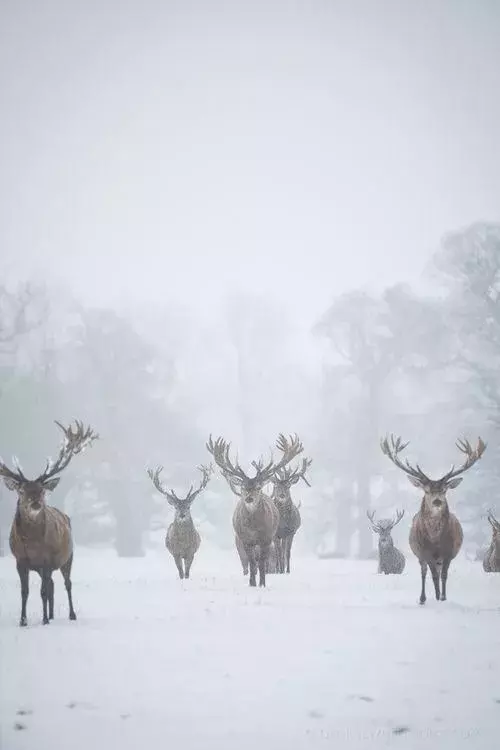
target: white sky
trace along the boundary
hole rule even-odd
[[[0,11],[0,250],[9,267],[22,271],[36,270],[66,281],[90,301],[180,300],[202,311],[235,287],[271,292],[309,319],[321,312],[334,294],[356,285],[379,285],[416,278],[443,233],[477,219],[500,219],[500,4],[495,0],[291,1],[174,2],[90,0],[81,3],[2,0]]]

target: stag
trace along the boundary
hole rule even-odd
[[[445,601],[448,572],[451,562],[460,551],[463,540],[463,530],[456,516],[450,512],[446,496],[447,490],[456,488],[463,479],[460,475],[473,466],[483,455],[486,445],[479,437],[477,446],[474,450],[467,440],[458,440],[456,446],[466,457],[462,465],[456,469],[453,465],[449,472],[435,480],[429,478],[418,465],[412,467],[407,459],[403,462],[398,455],[407,447],[408,443],[403,444],[400,437],[396,438],[391,435],[390,443],[387,437],[381,441],[382,452],[399,468],[406,473],[411,484],[423,490],[424,494],[420,509],[412,521],[409,540],[410,546],[421,566],[421,585],[420,604],[425,604],[426,600],[425,584],[428,566],[430,568],[437,600]]]
[[[165,546],[173,557],[179,574],[180,579],[189,579],[190,572],[194,557],[200,546],[201,541],[200,534],[196,529],[191,514],[191,506],[194,500],[206,487],[210,479],[213,470],[211,464],[209,467],[199,466],[202,476],[202,481],[196,490],[192,484],[185,498],[179,498],[173,489],[168,490],[161,481],[160,477],[163,467],[159,467],[154,471],[148,468],[148,474],[156,490],[167,499],[168,503],[175,508],[175,519],[168,527],[165,540]]]
[[[491,510],[488,510],[488,520],[492,528],[492,537],[490,545],[483,558],[483,568],[486,573],[496,572],[500,572],[500,522],[496,519]]]
[[[279,512],[279,522],[275,537],[275,542],[278,573],[290,573],[290,562],[293,539],[301,524],[300,506],[294,504],[291,497],[291,487],[302,479],[306,485],[310,485],[305,475],[313,459],[303,458],[301,467],[293,470],[287,467],[283,467],[275,473],[272,479],[273,487],[272,498]]]
[[[402,519],[404,515],[404,510],[398,511],[395,519],[381,519],[375,523],[375,511],[371,512],[367,511],[367,515],[371,525],[372,530],[379,535],[378,548],[378,573],[391,574],[402,574],[405,567],[405,557],[403,553],[395,547],[391,534],[392,530]]]
[[[48,624],[54,617],[54,584],[51,573],[60,569],[63,577],[68,598],[70,620],[77,620],[72,599],[71,571],[73,560],[73,541],[70,517],[58,509],[46,504],[46,493],[54,491],[60,480],[60,474],[69,464],[74,456],[80,453],[99,437],[89,427],[84,429],[83,424],[77,420],[74,432],[71,425],[66,428],[56,421],[56,425],[63,431],[64,437],[56,461],[47,460],[45,470],[34,480],[27,479],[16,460],[12,471],[0,458],[0,473],[7,488],[18,493],[17,507],[10,533],[10,549],[15,558],[21,585],[21,609],[20,626],[27,626],[26,606],[29,594],[29,571],[35,571],[41,576],[41,596],[43,608],[43,624]]]
[[[266,465],[262,459],[251,462],[256,472],[255,477],[249,477],[243,470],[237,460],[234,464],[229,457],[230,445],[220,436],[214,443],[210,435],[207,446],[222,474],[229,484],[234,493],[241,496],[233,514],[233,528],[247,556],[250,570],[249,585],[256,586],[257,563],[256,559],[257,547],[258,551],[259,586],[265,586],[266,568],[271,548],[279,522],[279,514],[273,501],[263,492],[263,488],[270,482],[274,474],[282,469],[302,451],[303,447],[297,436],[291,437],[289,442],[282,433],[278,438],[276,446],[284,454],[279,462],[275,464],[273,456]]]

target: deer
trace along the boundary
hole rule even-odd
[[[51,573],[60,569],[63,577],[69,603],[69,619],[73,621],[77,619],[73,604],[71,574],[73,559],[73,537],[70,517],[60,510],[46,503],[46,494],[55,490],[60,480],[60,475],[75,456],[83,451],[99,437],[90,427],[84,428],[82,422],[76,420],[74,432],[71,424],[66,428],[56,420],[55,424],[65,433],[56,461],[48,459],[44,471],[34,480],[27,479],[15,458],[13,471],[0,458],[0,475],[8,489],[17,493],[17,505],[11,529],[9,542],[11,551],[15,559],[21,586],[21,607],[20,626],[27,626],[26,608],[29,595],[29,571],[36,571],[41,577],[41,595],[43,611],[43,624],[47,625],[54,617],[54,584]]]
[[[297,436],[290,437],[290,441],[281,433],[276,442],[277,447],[283,454],[282,459],[275,464],[273,456],[266,465],[262,458],[257,461],[251,461],[256,473],[254,477],[249,477],[240,466],[237,457],[235,464],[231,460],[229,454],[231,444],[219,436],[214,443],[210,434],[206,447],[213,457],[222,474],[235,494],[241,496],[233,513],[233,527],[235,534],[244,550],[249,562],[249,585],[255,588],[257,571],[256,546],[258,549],[259,587],[266,587],[266,571],[271,545],[274,540],[279,521],[279,513],[272,499],[264,493],[263,489],[271,480],[274,474],[279,471],[304,450]]]
[[[426,581],[427,569],[430,568],[434,586],[436,601],[446,601],[448,572],[452,560],[458,555],[463,543],[463,532],[461,524],[455,515],[450,512],[446,495],[448,490],[456,488],[463,479],[462,474],[473,466],[482,456],[487,446],[479,436],[477,446],[474,450],[468,440],[458,440],[455,445],[466,457],[462,465],[455,469],[454,464],[448,473],[435,480],[428,477],[417,464],[413,467],[406,458],[404,462],[398,457],[410,443],[403,443],[400,437],[391,436],[390,443],[387,437],[381,441],[382,452],[400,469],[406,473],[411,484],[424,492],[420,508],[413,518],[410,531],[409,542],[412,551],[419,561],[421,569],[421,590],[419,602],[423,606],[426,601]]]
[[[191,506],[196,497],[205,489],[212,475],[213,468],[210,464],[208,467],[203,466],[197,467],[202,474],[202,479],[196,490],[192,484],[185,498],[180,498],[172,489],[168,490],[159,477],[164,468],[160,466],[154,471],[148,468],[148,474],[155,488],[175,510],[174,520],[167,529],[165,540],[165,546],[172,556],[176,565],[180,579],[189,579],[192,563],[201,543],[201,537],[194,524],[191,514]]]
[[[301,467],[293,470],[287,467],[280,468],[272,477],[273,489],[272,498],[279,512],[279,522],[275,537],[275,542],[278,574],[290,573],[290,566],[291,550],[295,534],[301,526],[300,506],[293,503],[291,495],[291,487],[296,484],[302,479],[307,486],[311,487],[305,475],[313,460],[304,457]]]
[[[403,553],[395,547],[391,533],[393,528],[401,521],[404,516],[404,511],[397,511],[396,518],[390,519],[381,519],[375,523],[375,511],[367,511],[367,515],[371,525],[372,530],[379,535],[378,548],[378,573],[389,574],[402,574],[404,570],[406,561]]]
[[[492,537],[490,545],[483,558],[483,568],[486,573],[496,573],[500,572],[500,522],[496,519],[491,510],[489,510],[487,517],[492,529]]]

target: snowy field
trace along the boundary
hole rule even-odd
[[[20,591],[13,558],[0,559],[1,712],[2,750],[135,750],[159,747],[189,750],[229,750],[335,748],[412,748],[495,750],[500,741],[500,576],[483,574],[481,565],[460,558],[451,566],[448,601],[418,606],[419,572],[415,559],[409,559],[403,577],[376,576],[376,562],[297,560],[291,576],[269,576],[267,590],[248,588],[235,553],[210,551],[202,546],[193,566],[191,581],[180,582],[168,553],[154,551],[143,560],[118,560],[113,553],[77,549],[73,577],[78,622],[68,622],[66,597],[60,574],[55,574],[56,618],[49,626],[42,626],[38,576],[32,574],[27,629],[18,628]]]

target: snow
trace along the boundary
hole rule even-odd
[[[32,573],[28,628],[18,628],[20,592],[13,558],[0,559],[1,712],[2,748],[9,750],[88,750],[168,747],[189,750],[249,750],[285,747],[291,750],[314,748],[402,748],[416,750],[423,748],[491,750],[498,745],[500,718],[500,576],[484,574],[481,565],[459,557],[451,566],[448,602],[429,599],[425,607],[418,606],[419,568],[411,557],[402,576],[377,576],[375,560],[367,562],[295,558],[291,576],[269,576],[266,590],[249,588],[240,568],[236,552],[220,552],[202,545],[193,565],[190,581],[179,581],[171,557],[162,549],[138,560],[120,560],[111,552],[76,549],[73,582],[78,622],[68,621],[66,597],[60,574],[56,574],[56,620],[42,627],[38,577]]]

